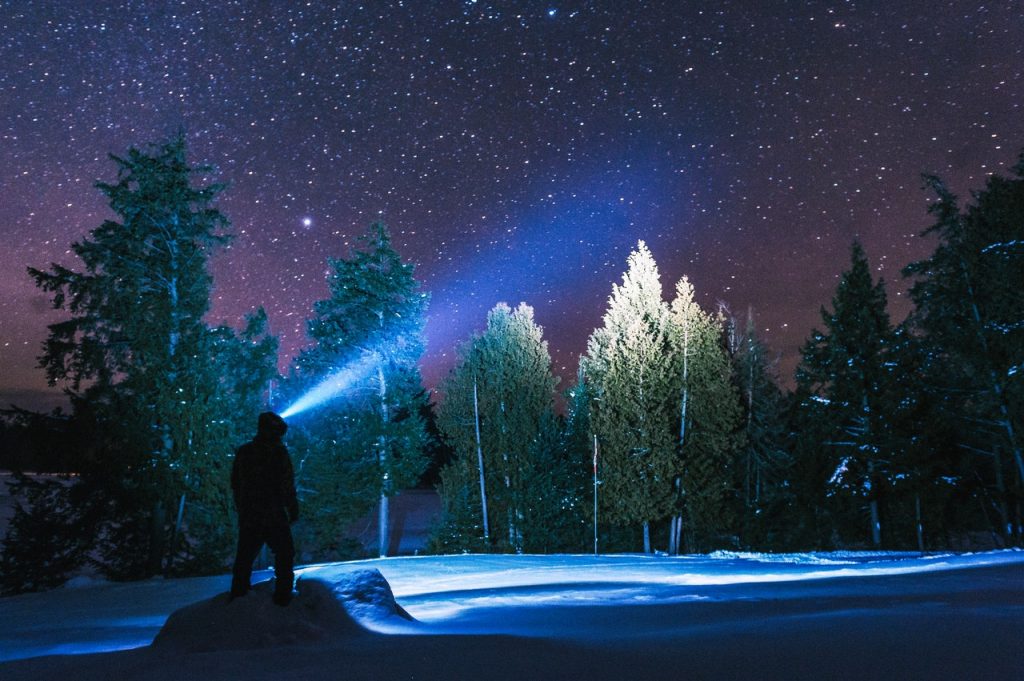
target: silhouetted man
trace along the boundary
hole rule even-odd
[[[251,588],[250,582],[253,562],[265,543],[274,552],[275,587],[273,599],[276,604],[284,606],[290,603],[293,583],[294,545],[289,525],[298,519],[298,509],[293,470],[288,451],[282,441],[288,426],[281,417],[271,411],[259,414],[257,434],[254,439],[237,450],[231,474],[232,490],[239,523],[239,536],[231,589],[232,598],[245,595]]]

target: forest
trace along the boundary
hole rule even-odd
[[[898,323],[889,317],[886,289],[856,241],[818,328],[809,330],[793,380],[778,374],[776,357],[755,332],[755,313],[703,308],[689,278],[663,283],[654,256],[642,240],[631,253],[569,386],[560,388],[542,331],[528,303],[494,305],[481,331],[459,345],[454,367],[433,393],[424,389],[419,370],[429,296],[381,223],[374,223],[349,253],[326,254],[325,297],[314,304],[306,321],[309,344],[279,376],[278,345],[262,308],[233,324],[212,325],[207,320],[214,283],[209,258],[231,240],[230,221],[216,206],[225,186],[200,182],[210,169],[190,164],[184,136],[114,157],[115,180],[96,184],[115,215],[70,247],[81,265],[28,270],[65,319],[51,325],[38,362],[50,382],[63,387],[71,407],[46,414],[12,407],[2,413],[3,467],[16,472],[12,495],[19,499],[0,553],[0,592],[17,593],[56,587],[87,565],[113,580],[224,572],[236,541],[229,477],[234,450],[251,436],[258,412],[294,401],[331,374],[360,361],[367,367],[338,398],[290,418],[288,437],[303,514],[295,534],[302,561],[342,560],[367,554],[347,532],[353,521],[379,507],[380,537],[387,537],[388,499],[411,486],[436,486],[443,506],[428,547],[432,552],[590,553],[630,552],[699,553],[722,548],[767,551],[850,549],[962,550],[1022,545],[1024,528],[1024,154],[1009,176],[993,175],[963,203],[937,176],[922,178],[930,196],[929,257],[903,267],[913,311]]]

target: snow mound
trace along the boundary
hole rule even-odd
[[[747,560],[766,563],[783,563],[795,565],[854,565],[857,561],[846,559],[850,556],[843,556],[827,557],[831,554],[800,553],[778,554],[754,552],[743,552],[720,550],[708,554],[708,558],[722,560]]]
[[[396,617],[413,620],[403,608],[395,602],[390,586],[377,569],[335,573],[330,580],[301,576],[296,584],[296,593],[289,606],[281,607],[272,603],[272,582],[261,582],[245,597],[230,599],[227,592],[174,611],[152,642],[155,647],[183,652],[199,652],[264,648],[291,645],[314,644],[336,638],[367,635],[366,624]]]

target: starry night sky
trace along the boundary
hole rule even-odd
[[[723,300],[738,314],[753,306],[762,336],[782,357],[782,374],[791,372],[798,348],[828,302],[855,236],[888,284],[894,320],[907,313],[899,269],[932,249],[918,234],[929,222],[920,172],[940,173],[961,195],[1012,164],[1024,143],[1024,16],[1020,2],[687,2],[303,2],[279,0],[136,2],[0,0],[0,401],[38,406],[45,379],[35,363],[48,324],[59,318],[24,271],[56,261],[77,266],[67,249],[110,214],[93,182],[115,178],[108,155],[187,131],[192,161],[210,163],[230,186],[219,201],[237,238],[211,262],[216,285],[211,321],[237,322],[246,311],[263,304],[282,343],[282,367],[305,342],[305,319],[314,300],[325,296],[325,258],[342,255],[371,221],[381,218],[433,297],[423,369],[429,386],[449,369],[456,345],[484,324],[486,311],[498,301],[533,304],[560,374],[570,376],[637,239],[646,240],[659,264],[666,293],[685,272],[708,308]]]

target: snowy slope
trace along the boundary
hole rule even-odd
[[[1024,678],[1018,661],[1024,653],[1024,551],[1007,551],[963,556],[868,553],[792,554],[788,555],[721,553],[695,557],[605,556],[482,556],[412,557],[304,567],[296,600],[283,614],[258,592],[227,606],[217,598],[228,586],[228,577],[121,584],[96,583],[0,600],[0,660],[56,653],[103,652],[148,645],[171,612],[192,603],[192,617],[177,628],[178,645],[161,644],[121,653],[47,657],[0,664],[0,678],[205,678],[487,678],[630,678],[640,674],[668,674],[669,678],[827,678]],[[384,575],[397,601],[416,621],[397,617],[379,583],[364,589],[374,569]],[[226,612],[248,598],[245,612]]]

